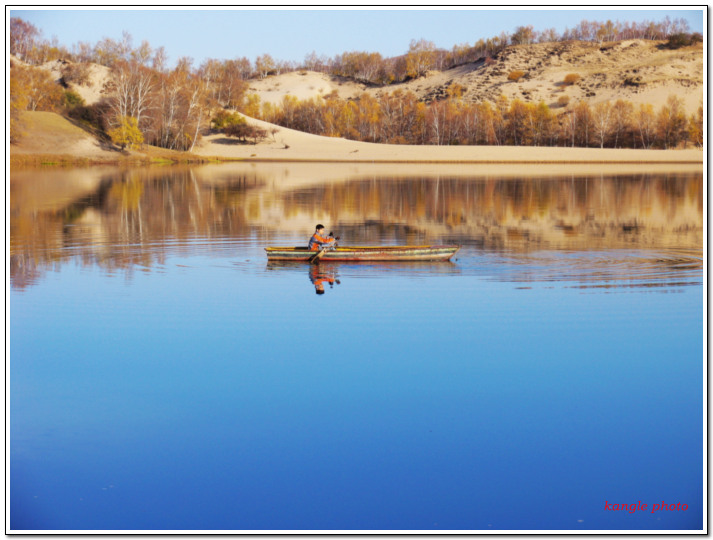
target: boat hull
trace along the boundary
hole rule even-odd
[[[326,251],[320,259],[322,261],[444,261],[451,259],[461,246],[416,246],[372,247],[350,247],[346,246]],[[269,247],[265,249],[269,261],[309,261],[311,257],[317,253],[304,247]]]

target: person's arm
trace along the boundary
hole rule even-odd
[[[321,245],[328,244],[334,241],[334,239],[332,238],[324,237],[318,234],[315,234],[317,242]]]

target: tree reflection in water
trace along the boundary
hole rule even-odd
[[[120,270],[130,276],[135,268],[149,269],[162,266],[168,255],[204,253],[262,255],[261,247],[286,240],[299,243],[310,234],[315,222],[328,220],[348,244],[356,245],[454,243],[486,252],[526,255],[538,251],[575,251],[629,249],[701,251],[703,242],[703,179],[700,173],[512,178],[474,175],[368,176],[344,166],[344,173],[327,179],[313,179],[296,166],[271,167],[244,164],[239,166],[213,166],[127,169],[95,168],[64,170],[20,170],[11,173],[10,236],[11,286],[23,288],[36,282],[49,268],[71,259],[82,265],[95,265],[111,272]]]

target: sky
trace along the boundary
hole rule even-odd
[[[105,37],[121,40],[123,30],[131,34],[135,47],[145,40],[154,48],[164,46],[170,65],[183,55],[193,58],[196,66],[207,58],[226,59],[245,57],[253,61],[257,56],[268,53],[276,60],[301,62],[312,52],[331,58],[344,52],[357,51],[377,52],[386,57],[407,53],[411,40],[424,38],[441,48],[450,49],[457,44],[472,43],[506,32],[513,32],[517,26],[531,25],[538,31],[554,28],[560,33],[584,20],[599,21],[662,21],[667,15],[672,19],[683,18],[689,22],[691,31],[704,33],[704,11],[701,7],[678,7],[670,9],[658,6],[654,9],[579,8],[557,9],[479,9],[473,8],[439,9],[361,9],[235,8],[125,9],[78,8],[8,9],[11,17],[18,17],[35,25],[46,39],[57,38],[59,44],[69,47],[81,41],[93,45]]]

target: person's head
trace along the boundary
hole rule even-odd
[[[316,231],[318,232],[323,231],[325,227],[322,224],[318,224],[316,227]]]

